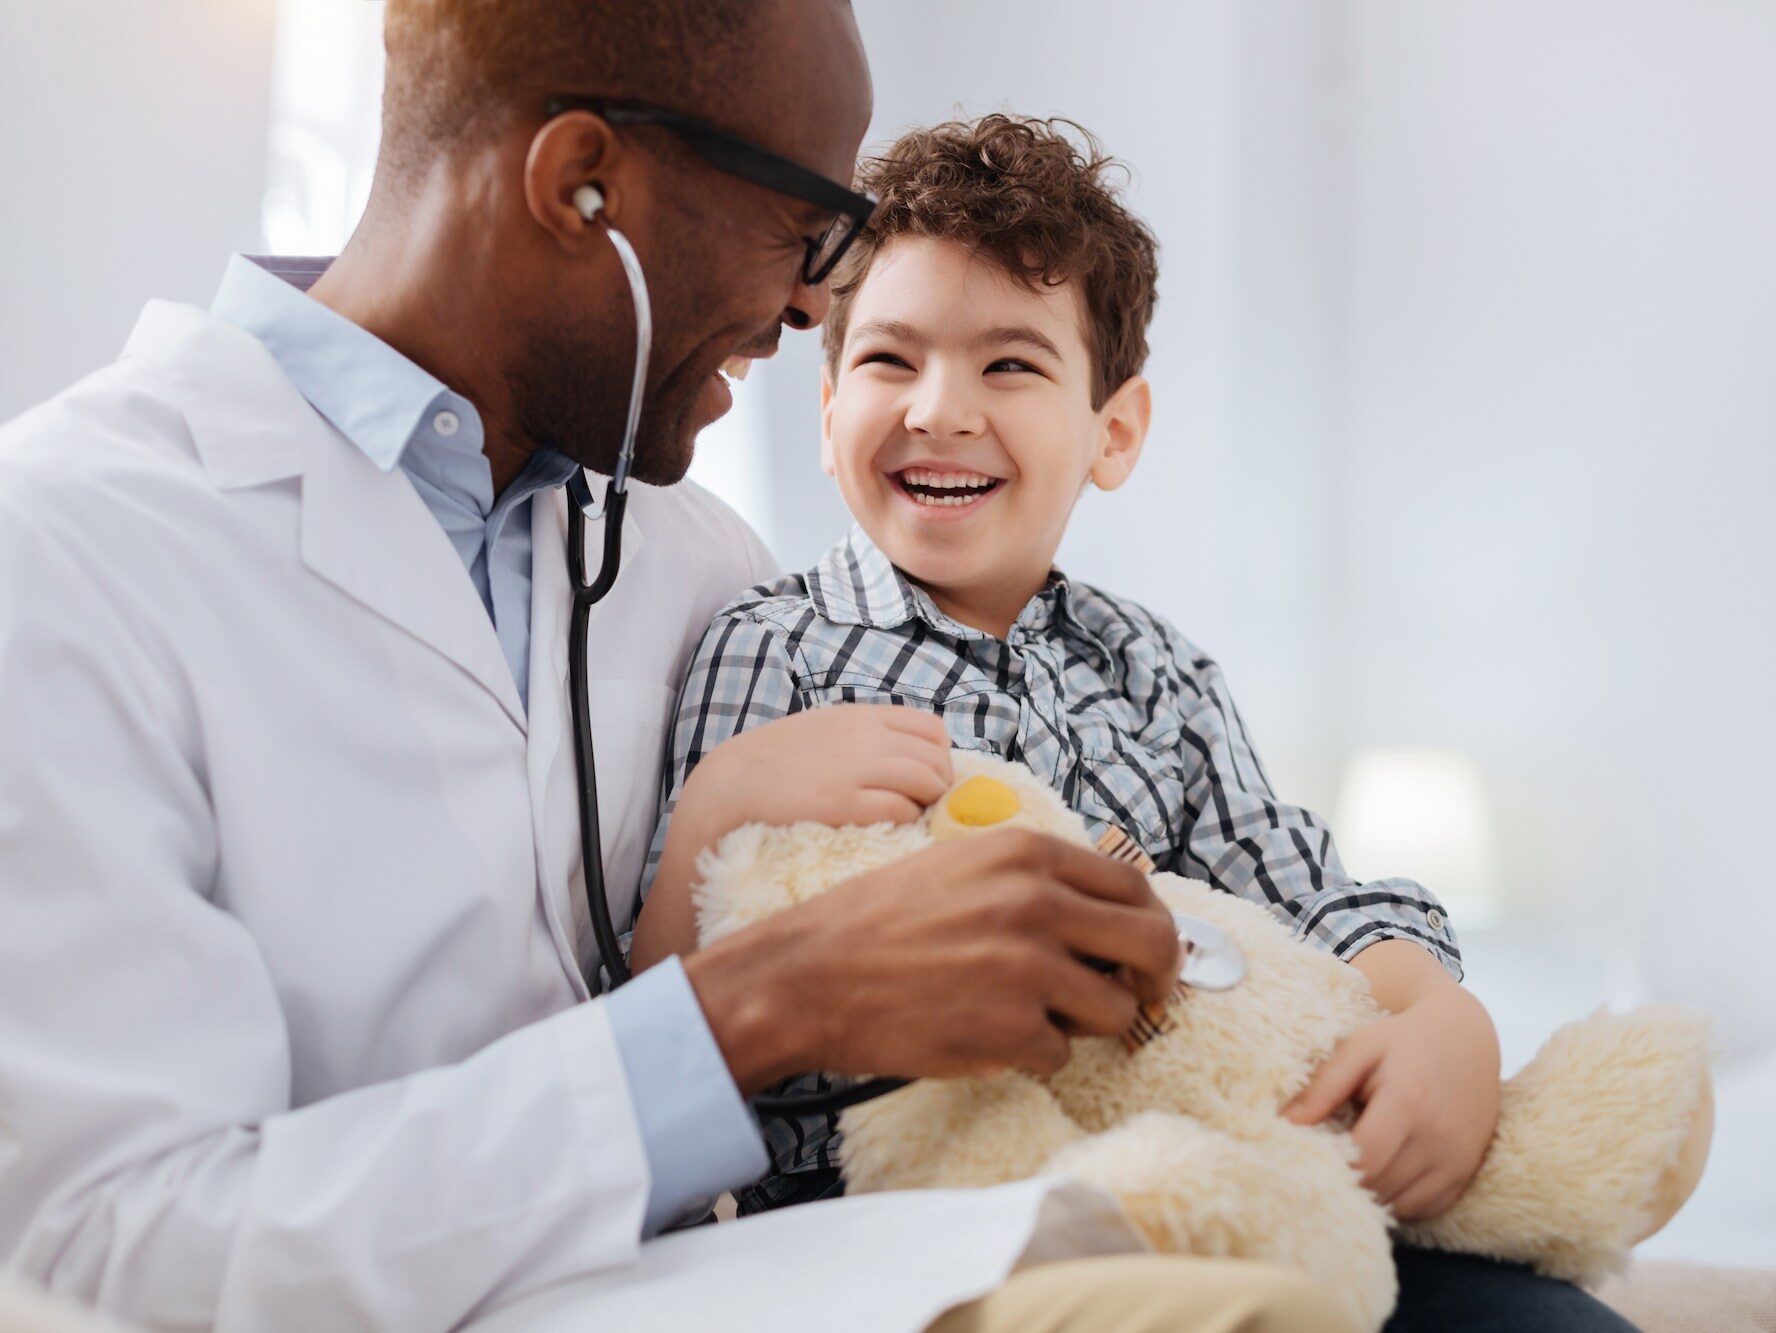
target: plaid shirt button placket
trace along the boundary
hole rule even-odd
[[[750,591],[725,607],[706,635],[687,679],[674,726],[660,820],[644,877],[650,883],[677,795],[697,761],[730,736],[806,707],[853,698],[929,707],[943,716],[955,744],[1027,763],[1086,817],[1094,836],[1113,825],[1142,841],[1159,868],[1200,879],[1266,906],[1300,936],[1344,959],[1383,938],[1409,939],[1431,951],[1458,980],[1461,958],[1447,917],[1429,891],[1405,878],[1358,883],[1344,872],[1326,826],[1311,812],[1277,801],[1216,664],[1168,625],[1134,604],[1054,575],[1003,642],[951,620],[898,572],[860,528],[811,570]],[[775,1116],[763,1126],[779,1172],[823,1172],[806,1193],[831,1192],[835,1123],[825,1116],[799,1123]],[[756,1191],[755,1206],[771,1206],[800,1197],[793,1181],[778,1179]]]

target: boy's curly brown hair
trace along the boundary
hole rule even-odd
[[[858,186],[877,196],[881,203],[832,276],[832,307],[823,332],[828,367],[836,376],[851,303],[877,254],[894,238],[909,235],[960,242],[985,255],[1030,289],[1078,281],[1085,316],[1084,339],[1093,361],[1092,407],[1098,409],[1115,389],[1141,370],[1147,355],[1146,333],[1156,301],[1157,243],[1148,227],[1127,210],[1110,175],[1121,167],[1081,125],[1060,118],[1040,119],[993,113],[973,121],[956,120],[908,132],[879,154],[859,163]]]

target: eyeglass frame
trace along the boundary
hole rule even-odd
[[[809,288],[823,284],[876,210],[878,201],[869,194],[850,189],[813,170],[687,114],[647,103],[574,94],[551,96],[546,107],[550,119],[574,110],[593,111],[612,125],[655,125],[677,136],[701,158],[722,172],[815,207],[830,210],[836,215],[820,237],[802,237],[806,248],[801,279]],[[833,230],[849,219],[849,229],[822,263],[816,261]]]

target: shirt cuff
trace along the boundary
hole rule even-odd
[[[1429,951],[1455,981],[1461,981],[1463,973],[1459,944],[1447,914],[1425,888],[1408,879],[1389,879],[1352,885],[1348,890],[1327,894],[1296,927],[1296,931],[1348,962],[1364,949],[1385,939],[1406,939]]]
[[[688,1212],[708,1210],[717,1194],[750,1183],[764,1174],[770,1164],[757,1123],[735,1084],[679,959],[673,956],[610,994],[604,1003],[627,1078],[650,1173],[650,1191],[642,1234],[650,1236]]]

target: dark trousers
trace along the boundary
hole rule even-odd
[[[1634,1326],[1591,1296],[1570,1283],[1540,1276],[1523,1266],[1475,1257],[1402,1247],[1394,1250],[1400,1286],[1399,1304],[1382,1333],[1635,1333]]]

